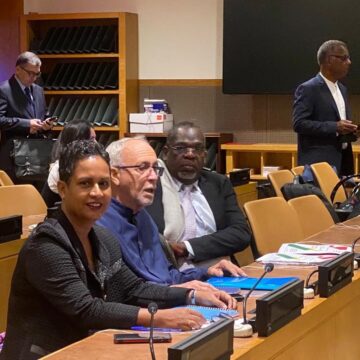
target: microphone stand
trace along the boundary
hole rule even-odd
[[[359,253],[355,253],[355,246],[358,241],[359,239],[360,241],[360,237],[359,237],[355,239],[352,244],[352,252],[354,255],[354,268],[355,270],[358,269],[358,268],[360,264],[360,255]]]
[[[149,344],[151,355],[152,360],[156,360],[153,343],[153,339],[154,321],[154,316],[158,309],[158,305],[157,304],[152,302],[148,306],[148,312],[149,312],[151,316],[150,321],[150,327]]]
[[[246,318],[246,312],[247,300],[250,295],[255,289],[259,283],[264,277],[265,275],[273,270],[274,266],[272,263],[267,263],[264,268],[264,272],[254,285],[245,296],[243,300],[243,320],[240,324],[240,320],[236,320],[234,324],[234,336],[237,337],[248,337],[252,336],[253,332],[253,328],[252,327],[248,322]]]

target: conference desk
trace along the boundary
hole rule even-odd
[[[357,319],[360,313],[360,271],[354,273],[352,282],[329,298],[318,298],[305,300],[302,315],[268,337],[260,338],[256,334],[247,339],[234,338],[234,352],[231,359],[252,360],[265,359],[290,360],[339,360],[354,360],[360,358],[360,343],[357,328]],[[133,360],[150,358],[148,344],[113,344],[113,333],[121,331],[118,330],[104,330],[43,358],[49,360],[69,360],[94,359],[103,360],[119,358],[128,358]],[[328,229],[307,239],[307,241],[326,243],[351,244],[360,234],[360,216],[343,224],[335,225]],[[315,267],[281,266],[277,265],[270,276],[297,276],[303,280]],[[157,360],[167,359],[167,352],[168,344],[154,344]],[[254,263],[244,268],[249,276],[259,276],[263,268],[261,264]],[[173,344],[187,337],[189,333],[173,333]],[[255,297],[250,297],[248,304],[248,310],[255,308]],[[360,251],[360,245],[356,251]]]
[[[17,240],[8,241],[0,244],[0,272],[1,276],[0,287],[0,332],[4,331],[6,326],[7,312],[8,304],[8,300],[10,289],[12,276],[17,260],[19,252],[30,232],[29,227],[31,225],[36,224],[43,220],[45,215],[33,215],[29,216],[23,217],[23,229],[21,238]]]

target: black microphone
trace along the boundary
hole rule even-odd
[[[158,305],[156,303],[152,302],[148,305],[148,312],[149,312],[151,316],[150,321],[150,328],[149,343],[151,355],[152,360],[154,360],[156,359],[153,345],[153,339],[154,321],[154,316],[158,309]]]
[[[254,285],[245,296],[243,300],[243,324],[248,324],[248,322],[246,318],[246,312],[247,314],[246,308],[247,304],[247,300],[250,295],[255,289],[259,283],[267,273],[271,272],[274,268],[274,264],[272,263],[266,263],[264,267],[264,271],[260,278],[258,279]]]

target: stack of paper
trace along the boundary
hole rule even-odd
[[[344,252],[351,252],[351,246],[335,244],[314,244],[292,243],[285,243],[279,249],[278,253],[272,253],[264,255],[255,261],[265,263],[269,262],[281,264],[306,265],[316,265],[329,260]]]

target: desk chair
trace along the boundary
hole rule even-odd
[[[249,222],[251,228],[258,252],[262,255],[272,252],[277,252],[279,248],[283,243],[298,242],[304,239],[304,237],[300,223],[293,208],[292,209],[283,197],[271,197],[263,199],[251,201],[244,204],[244,210]]]
[[[281,187],[285,184],[288,183],[292,183],[294,178],[294,174],[289,170],[286,169],[277,171],[268,174],[268,178],[270,182],[274,189],[276,196],[284,197],[281,191]]]
[[[331,203],[331,193],[337,183],[338,183],[339,179],[336,173],[332,167],[326,162],[311,164],[310,166],[315,178],[316,182],[324,194],[328,199]],[[337,192],[334,199],[333,203],[339,202],[341,203],[347,199],[346,193],[344,187],[340,187]]]
[[[27,184],[24,185],[0,186],[0,217],[15,215],[20,215],[24,216],[46,214],[47,210],[46,204],[39,193],[34,186]]]
[[[13,181],[11,179],[5,171],[1,170],[0,171],[0,186],[7,186],[14,185]]]
[[[291,170],[291,172],[295,175],[302,175],[304,170],[304,166],[295,166],[297,167],[293,167]]]
[[[295,198],[288,201],[289,206],[296,212],[299,221],[303,232],[304,236],[307,237],[311,236],[319,232],[327,229],[331,226],[334,225],[334,221],[326,207],[319,197],[315,195],[308,195]]]

